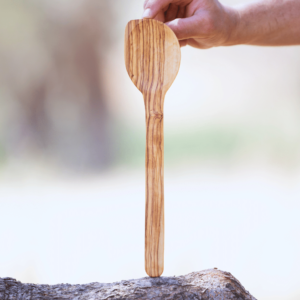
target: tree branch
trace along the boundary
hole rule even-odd
[[[83,300],[99,300],[124,299],[128,300],[135,299],[171,299],[216,300],[256,300],[241,284],[238,280],[229,273],[215,269],[210,269],[202,271],[191,273],[185,276],[152,278],[148,277],[137,279],[126,280],[114,283],[94,283],[79,285],[64,284],[50,285],[24,284],[12,278],[0,278],[0,299],[3,300]]]

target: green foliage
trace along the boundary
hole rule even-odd
[[[6,155],[5,150],[2,144],[0,142],[0,166],[4,163],[6,159]]]
[[[286,133],[273,126],[267,127],[228,126],[216,125],[199,128],[189,132],[187,129],[174,131],[165,131],[164,141],[165,165],[175,165],[183,163],[193,162],[226,163],[234,164],[239,162],[250,163],[253,161],[258,161],[293,168],[300,164],[300,139],[293,136],[288,138]],[[135,128],[124,126],[119,126],[115,134],[117,138],[115,157],[115,164],[119,165],[144,166],[145,152],[145,128]]]
[[[205,129],[201,129],[193,132],[188,132],[184,131],[180,132],[165,132],[165,163],[170,164],[175,164],[183,160],[189,159],[200,160],[211,160],[209,159],[225,160],[233,156],[239,148],[242,142],[241,137],[238,132],[231,131],[227,129],[215,128],[209,128]],[[134,166],[139,166],[144,165],[145,153],[145,132],[139,129],[135,129],[124,126],[118,129],[118,137],[116,157],[116,164],[128,164]]]

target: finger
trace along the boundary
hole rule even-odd
[[[168,9],[165,14],[165,20],[166,22],[176,19],[179,7],[178,6],[174,4],[170,4],[169,8]]]
[[[147,4],[149,0],[145,0],[144,2],[144,6],[143,6],[145,10],[147,5]]]
[[[198,17],[194,15],[194,16],[188,18],[184,18],[176,19],[172,21],[166,23],[166,25],[170,27],[174,32],[178,39],[178,40],[182,40],[195,37],[199,37],[199,28],[201,28],[199,23],[199,19]]]
[[[179,41],[180,47],[183,47],[187,46],[188,42],[187,38],[186,40],[181,40]]]
[[[160,11],[164,11],[164,9],[170,5],[173,1],[174,0],[148,0],[144,5],[144,9],[143,18],[154,18],[159,12]]]
[[[187,41],[187,45],[188,45],[195,48],[202,49],[208,49],[212,47],[212,45],[210,45],[206,42],[201,42],[197,41],[194,39],[188,39]]]
[[[185,17],[186,7],[187,6],[180,6],[178,10],[177,17],[175,18],[184,18]]]
[[[165,13],[168,9],[170,7],[168,6],[166,7],[162,10],[158,12],[158,14],[153,17],[152,18],[152,19],[165,23],[166,19],[165,18]],[[147,18],[144,15],[144,13],[142,17],[143,18]]]
[[[155,19],[156,20],[164,23],[165,21],[165,13],[163,11],[159,11],[159,13],[152,19]]]

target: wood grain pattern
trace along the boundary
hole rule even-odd
[[[171,29],[162,23],[155,20],[147,19],[130,21],[127,25],[125,35],[125,62],[127,71],[131,79],[138,89],[142,92],[144,99],[146,115],[146,203],[145,226],[145,269],[148,275],[152,277],[157,277],[162,274],[164,266],[164,159],[163,107],[165,95],[175,79],[179,70],[181,56],[179,43],[175,35]]]

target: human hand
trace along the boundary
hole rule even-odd
[[[193,47],[204,49],[212,47],[230,45],[235,43],[231,40],[233,32],[238,20],[238,14],[234,9],[224,6],[216,0],[146,0],[144,4],[144,11],[143,18],[151,18],[165,23],[173,30],[177,37],[181,47],[189,45]]]

